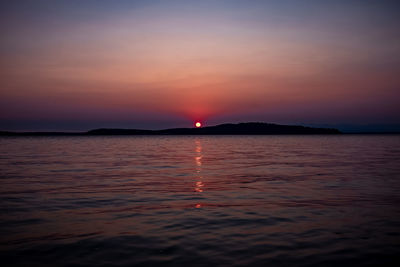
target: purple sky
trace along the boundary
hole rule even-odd
[[[15,0],[0,2],[0,27],[2,38],[0,45],[0,130],[60,130],[73,131],[104,127],[139,128],[157,129],[175,127],[192,127],[194,121],[201,120],[205,126],[227,122],[263,121],[276,123],[332,126],[347,130],[400,130],[400,27],[399,4],[395,1],[159,1],[70,1]]]

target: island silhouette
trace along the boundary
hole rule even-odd
[[[249,122],[245,123],[240,123],[236,124],[230,123],[223,124],[198,128],[175,128],[159,130],[128,129],[110,128],[104,128],[96,129],[85,132],[19,132],[1,131],[0,135],[18,136],[53,135],[87,135],[91,136],[100,135],[299,135],[322,134],[342,134],[339,130],[332,128],[319,128],[294,125],[284,125],[259,122]]]

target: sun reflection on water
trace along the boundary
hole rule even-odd
[[[200,181],[198,181],[196,182],[195,191],[198,192],[203,192],[202,186],[203,187],[204,187],[204,183]],[[200,179],[203,177],[199,177]]]
[[[195,142],[195,158],[194,156],[196,167],[196,180],[194,190],[196,192],[201,193],[204,191],[204,187],[203,178],[201,174],[202,166],[202,148],[201,143],[199,139],[196,139]],[[197,203],[195,206],[195,208],[200,208],[201,206],[201,204]]]

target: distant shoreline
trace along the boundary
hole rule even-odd
[[[400,134],[400,132],[342,132],[337,129],[331,128],[320,128],[292,125],[283,125],[267,123],[253,122],[247,123],[229,124],[223,124],[199,128],[177,128],[158,130],[126,129],[120,129],[106,128],[96,129],[85,132],[55,132],[51,131],[27,132],[0,131],[0,136],[111,136],[132,135],[153,136],[178,135],[176,136],[189,135],[339,135],[343,134],[348,135],[354,135],[361,134],[363,135]]]
[[[0,136],[88,136],[111,135],[313,135],[317,134],[330,135],[343,134],[339,130],[331,128],[320,128],[292,125],[284,125],[256,122],[244,123],[232,124],[230,123],[198,128],[177,128],[158,130],[128,129],[118,129],[106,128],[96,129],[85,132],[60,132],[48,131],[26,132],[0,131]]]
[[[110,134],[92,135],[85,132],[32,132],[16,132],[0,131],[0,137],[58,137],[81,137],[112,136],[277,136],[275,135],[284,136],[296,136],[304,135],[308,136],[327,135],[333,135],[331,134]],[[377,132],[349,133],[343,132],[334,136],[344,136],[365,135],[369,136],[378,135],[400,135],[400,132]]]

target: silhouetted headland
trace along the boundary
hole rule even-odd
[[[255,122],[248,122],[250,123],[228,124],[224,124],[199,128],[178,128],[159,130],[122,129],[116,129],[104,128],[91,130],[87,132],[78,133],[58,132],[0,132],[0,135],[19,136],[41,136],[48,135],[52,136],[63,135],[140,135],[298,135],[321,134],[341,134],[339,130],[331,128],[318,128],[301,126],[283,125]]]

